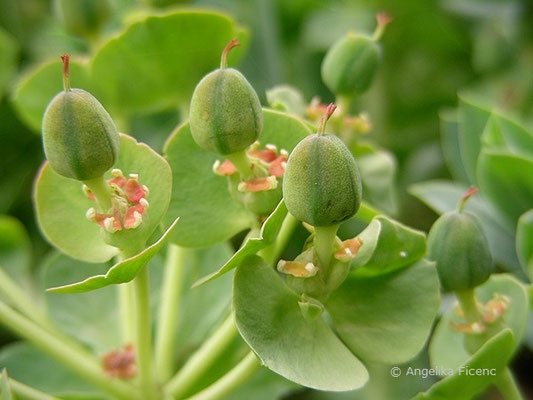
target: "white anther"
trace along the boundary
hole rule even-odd
[[[353,257],[353,254],[349,248],[345,248],[345,252],[347,256],[352,257]]]
[[[265,147],[267,150],[271,150],[272,151],[277,152],[277,146],[276,146],[273,144],[266,144]]]
[[[407,252],[403,251],[401,251],[399,255],[400,255],[401,258],[403,258],[407,257]]]
[[[130,229],[134,229],[138,227],[141,224],[142,220],[142,216],[138,211],[134,211],[133,215],[134,221],[134,222],[130,228]]]
[[[278,264],[277,265],[277,270],[280,272],[284,272],[285,268],[286,262],[285,260],[279,260]]]
[[[218,168],[219,168],[221,164],[220,160],[216,160],[213,165],[212,167],[212,171],[216,174],[220,174],[218,172]]]
[[[94,207],[92,207],[88,209],[86,213],[86,218],[90,221],[95,221],[96,213],[96,211]]]
[[[131,173],[130,175],[129,173],[129,178],[134,180],[138,180],[138,174]]]
[[[484,331],[484,327],[480,323],[476,322],[472,324],[471,325],[471,329],[472,333],[480,333]]]
[[[149,193],[149,190],[147,186],[146,185],[142,185],[142,188],[145,194],[145,197],[148,197]]]
[[[314,274],[317,270],[317,268],[310,262],[306,264],[304,268],[309,274]]]
[[[115,219],[114,217],[108,217],[104,219],[103,224],[104,224],[104,228],[107,232],[112,233],[116,232],[117,230],[114,225]]]
[[[277,188],[278,184],[278,181],[276,177],[272,175],[266,178],[266,179],[269,184],[270,189],[274,189]]]
[[[284,160],[282,163],[281,161],[281,165],[284,170],[286,169],[287,164]]]
[[[288,157],[288,151],[284,149],[281,149],[280,151],[280,155],[287,157]]]
[[[123,177],[123,174],[121,170],[117,168],[113,168],[111,172],[112,176],[117,177]]]
[[[145,198],[141,198],[139,201],[139,204],[145,209],[147,209],[149,207],[149,203]]]

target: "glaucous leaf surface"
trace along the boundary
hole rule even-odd
[[[518,255],[523,267],[529,272],[530,276],[533,276],[533,209],[532,209],[522,215],[518,221],[516,235],[516,246]]]
[[[92,348],[94,352],[100,355],[111,350],[119,349],[122,345],[120,336],[121,330],[116,287],[108,287],[96,292],[81,293],[74,295],[65,295],[47,292],[45,298],[48,316],[59,329],[84,344]],[[88,276],[103,273],[108,269],[108,265],[100,265],[91,264],[70,258],[57,252],[46,261],[43,267],[44,283],[45,287],[60,286],[66,282],[81,281]]]
[[[386,364],[398,364],[413,358],[423,347],[428,337],[439,307],[439,281],[434,265],[424,259],[406,268],[377,276],[360,276],[352,271],[341,286],[331,294],[325,305],[331,316],[335,329],[345,344],[359,357],[366,361],[374,361]]]
[[[514,226],[520,215],[532,208],[533,208],[533,173],[533,158],[528,158],[506,152],[487,150],[483,150],[479,156],[477,172],[479,187],[484,196],[507,217]]]
[[[298,304],[300,297],[286,286],[277,273],[257,256],[249,256],[237,269],[234,280],[233,305],[237,326],[242,337],[258,356],[266,367],[292,381],[318,390],[344,391],[357,389],[365,384],[368,379],[368,373],[365,367],[350,351],[333,332],[326,322],[321,317],[309,322],[304,318]]]
[[[90,262],[105,262],[118,253],[118,249],[106,243],[99,227],[96,223],[87,220],[85,216],[87,209],[96,204],[86,198],[82,190],[82,182],[60,176],[51,169],[48,163],[44,163],[36,180],[34,191],[37,219],[42,232],[50,243],[71,257]],[[147,198],[150,204],[143,216],[143,222],[137,229],[120,231],[110,236],[119,244],[144,244],[153,233],[167,209],[170,200],[171,186],[171,172],[168,163],[149,147],[127,135],[121,134],[121,146],[118,158],[113,168],[120,168],[126,176],[131,173],[139,174],[139,183],[147,186],[150,192]],[[108,171],[106,178],[112,177]]]
[[[41,133],[41,125],[42,117],[47,106],[56,94],[63,90],[62,71],[62,63],[58,55],[57,59],[40,64],[34,67],[26,73],[19,79],[14,92],[13,103],[20,117],[31,129],[37,133]],[[74,88],[80,88],[93,93],[94,86],[89,76],[89,71],[86,60],[71,58],[70,63],[70,74],[71,86]]]
[[[533,158],[533,133],[529,131],[518,123],[501,115],[497,114],[493,112],[490,117],[482,135],[482,142],[483,148],[498,151],[508,151],[514,154],[529,158]]]
[[[9,377],[5,368],[3,368],[0,374],[0,399],[3,400],[13,400],[14,398],[9,380]]]
[[[459,131],[458,114],[457,110],[447,110],[440,113],[440,127],[441,149],[447,166],[455,180],[468,184],[469,179],[464,167],[460,152]]]
[[[487,236],[494,259],[507,271],[514,273],[522,279],[527,280],[527,276],[518,259],[515,248],[514,229],[509,223],[493,206],[483,199],[479,194],[469,199],[465,206],[465,210],[477,215],[479,218],[484,231]],[[446,181],[430,181],[410,186],[410,193],[426,204],[429,207],[439,214],[455,210],[458,201],[468,188],[460,184]]]
[[[273,243],[288,212],[283,200],[282,200],[271,215],[264,222],[259,233],[259,237],[248,237],[240,249],[235,252],[227,262],[214,272],[198,280],[194,285],[195,287],[203,284],[217,278],[241,264],[244,259],[249,255],[255,254],[260,250]]]
[[[224,47],[234,36],[246,44],[248,35],[227,16],[213,11],[179,10],[158,14],[148,14],[140,16],[121,33],[102,44],[98,49],[91,62],[91,75],[98,88],[98,92],[104,105],[108,105],[113,112],[124,115],[142,111],[181,106],[187,104],[196,85],[204,75],[219,66],[221,53]],[[232,65],[244,52],[242,48],[230,52],[229,61]]]
[[[42,391],[63,398],[75,399],[98,400],[107,398],[71,371],[31,346],[25,343],[15,343],[3,347],[0,353],[0,365],[7,369],[11,378]]]
[[[519,345],[524,335],[526,327],[529,304],[528,295],[526,291],[525,286],[511,276],[503,274],[494,275],[485,283],[477,288],[475,291],[477,297],[483,304],[491,299],[494,293],[500,294],[506,296],[510,301],[509,307],[505,312],[503,317],[506,326],[512,330],[515,346]],[[450,325],[452,321],[457,322],[463,322],[455,314],[452,307],[445,312],[435,330],[429,348],[430,361],[433,366],[455,369],[461,365],[468,359],[469,355],[464,347],[464,335],[452,329]]]
[[[112,266],[105,274],[95,275],[78,282],[51,288],[47,291],[55,293],[82,293],[98,289],[110,285],[126,283],[134,279],[137,274],[145,267],[149,260],[155,256],[168,239],[179,220],[179,217],[163,234],[156,242],[147,247],[139,253],[131,257],[125,259]]]
[[[173,190],[170,207],[164,222],[168,225],[175,217],[180,216],[180,222],[171,238],[172,242],[185,247],[204,247],[227,239],[239,232],[256,224],[253,215],[232,199],[229,193],[227,178],[213,174],[212,167],[217,158],[222,161],[221,157],[203,150],[193,141],[188,124],[182,124],[175,131],[165,145],[164,154],[172,168]],[[263,109],[263,130],[259,138],[262,145],[270,143],[290,152],[298,142],[311,132],[305,122],[291,115],[271,110]]]
[[[413,400],[445,400],[449,399],[468,400],[480,393],[496,380],[503,372],[510,358],[516,343],[513,338],[513,332],[509,329],[505,329],[490,339],[471,357],[461,364],[464,369],[495,369],[495,376],[490,374],[478,375],[471,375],[464,373],[457,373],[447,376],[442,380],[438,382],[427,391],[416,396]],[[449,351],[454,352],[451,348]]]

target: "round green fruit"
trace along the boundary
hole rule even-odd
[[[259,99],[253,88],[246,79],[239,71],[229,68],[220,68],[210,73],[199,82],[193,94],[190,109],[190,129],[195,142],[203,149],[223,155],[234,153],[243,150],[256,141],[262,129],[262,111]]]
[[[51,167],[59,174],[66,177],[81,180],[86,180],[102,176],[115,162],[119,149],[119,136],[116,128],[110,116],[97,99],[84,90],[68,88],[55,96],[46,108],[43,119],[42,127],[44,150]]]
[[[452,211],[441,216],[433,225],[428,236],[428,244],[429,258],[435,262],[442,287],[449,291],[460,291],[474,288],[487,280],[493,271],[493,263],[488,241],[476,216],[467,212]]]
[[[370,86],[377,71],[380,57],[380,52],[379,45],[371,38],[364,36],[351,33],[336,42],[328,51],[323,61],[321,70],[322,78],[327,87],[335,94],[340,95],[350,96],[364,93]]]
[[[298,219],[314,226],[329,226],[338,224],[353,216],[359,208],[362,196],[361,179],[354,158],[342,140],[331,134],[313,134],[302,140],[293,150],[288,160],[283,182],[283,196],[289,212]]]

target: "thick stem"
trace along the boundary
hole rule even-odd
[[[101,212],[106,213],[111,207],[111,194],[108,186],[105,181],[103,176],[98,177],[83,181],[83,182],[91,191],[95,198],[101,210]]]
[[[123,284],[117,285],[119,304],[121,321],[122,337],[122,341],[125,343],[131,343],[134,341],[135,331],[133,316],[134,316],[133,300],[132,289],[132,283],[125,283]]]
[[[508,367],[506,367],[496,381],[495,385],[506,400],[523,400],[523,397],[520,391],[519,387],[514,378],[512,373]]]
[[[253,172],[251,168],[251,164],[246,154],[245,149],[237,152],[229,154],[226,156],[231,163],[233,164],[240,174],[242,180],[246,180],[253,177]]]
[[[334,252],[334,247],[336,236],[337,231],[340,225],[339,223],[334,225],[325,227],[315,227],[314,247],[314,251],[318,259],[320,266],[327,275],[331,258]]]
[[[482,320],[476,298],[473,289],[469,289],[462,291],[456,291],[455,293],[463,311],[465,319],[469,324],[477,323],[481,323]]]
[[[148,270],[145,265],[137,275],[133,281],[133,289],[135,308],[135,335],[137,370],[140,383],[145,399],[150,399],[154,398],[155,385],[154,381],[152,354],[150,306],[149,297],[149,281]]]
[[[272,264],[276,262],[285,248],[290,239],[292,234],[299,223],[300,222],[289,213],[288,212],[283,221],[279,232],[276,238],[275,242],[266,247],[261,255],[267,263]]]
[[[0,294],[10,303],[27,317],[42,327],[52,331],[55,331],[47,317],[43,313],[43,312],[36,308],[35,304],[30,299],[28,293],[23,290],[19,285],[13,281],[9,275],[4,272],[4,271],[0,266]]]
[[[234,321],[233,315],[230,315],[223,323],[213,334],[189,359],[181,369],[167,384],[166,391],[175,398],[179,398],[186,394],[202,375],[207,372],[213,363],[231,343],[237,335],[237,330]]]
[[[167,251],[167,260],[165,268],[157,328],[155,351],[156,371],[159,382],[166,382],[172,376],[175,341],[175,330],[178,317],[178,311],[180,306],[181,290],[184,272],[184,266],[186,250],[174,244],[170,244]]]
[[[35,324],[12,309],[2,302],[0,302],[0,319],[1,323],[42,351],[48,354],[86,380],[110,395],[122,400],[140,399],[140,397],[135,389],[128,384],[117,379],[107,376],[102,370],[99,361],[86,351],[67,337],[59,333],[51,333]]]
[[[366,202],[362,202],[358,211],[354,217],[366,223],[370,223],[373,218],[378,215],[382,214],[380,211],[371,206],[367,203]]]
[[[261,365],[259,360],[253,352],[249,352],[235,367],[214,383],[188,399],[189,400],[215,400],[228,398],[226,396],[243,383],[257,371]]]
[[[15,394],[17,399],[24,400],[59,400],[59,398],[53,396],[26,385],[22,383],[10,378],[9,382],[11,389]]]

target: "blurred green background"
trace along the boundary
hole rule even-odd
[[[98,34],[85,35],[64,24],[53,2],[45,0],[0,0],[0,213],[19,219],[29,232],[32,245],[32,265],[38,265],[49,249],[36,228],[31,196],[33,179],[43,158],[40,136],[34,119],[28,118],[28,112],[40,107],[31,95],[22,96],[24,87],[31,75],[64,53],[69,53],[79,60],[90,59],[103,43],[147,14],[160,13],[179,7],[217,10],[227,15],[249,34],[239,68],[253,85],[265,106],[267,89],[279,84],[289,84],[301,90],[307,103],[316,95],[325,103],[335,99],[320,79],[320,65],[327,49],[335,40],[350,30],[372,33],[376,12],[386,11],[394,18],[382,40],[382,64],[372,88],[357,100],[354,110],[368,113],[372,127],[369,138],[394,155],[397,165],[393,181],[398,200],[398,219],[414,227],[427,230],[437,215],[407,193],[407,188],[414,183],[451,176],[443,160],[440,141],[440,114],[456,106],[458,93],[468,94],[519,119],[528,127],[533,127],[533,23],[533,2],[525,0],[407,0],[403,1],[279,0],[210,0],[188,1],[156,0],[146,1],[114,0]],[[126,122],[123,114],[110,112],[120,127],[160,151],[168,135],[182,119],[182,113],[174,104],[160,104],[128,113]],[[517,359],[515,368],[522,383],[527,382],[527,371],[533,364],[531,352],[525,348]],[[97,75],[98,87],[106,87],[106,73]],[[185,88],[181,96],[190,95]],[[157,53],[141,56],[158,57]]]

